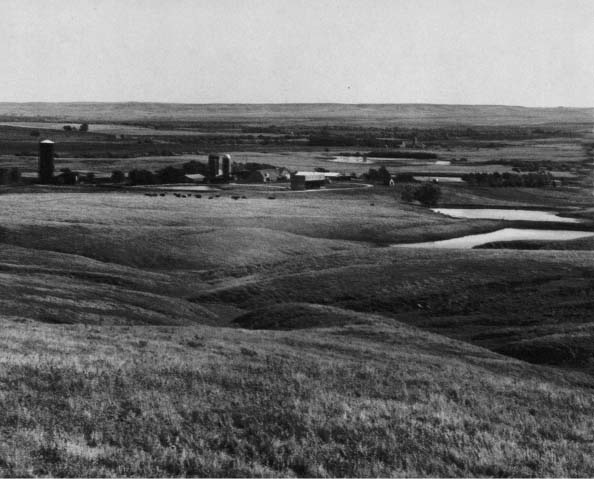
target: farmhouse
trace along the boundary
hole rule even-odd
[[[296,190],[302,190],[319,188],[326,183],[326,174],[319,172],[297,172],[291,175],[291,189]]]

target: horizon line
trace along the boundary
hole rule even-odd
[[[121,104],[125,105],[138,104],[177,105],[197,106],[208,105],[249,105],[253,106],[262,105],[273,105],[277,106],[288,105],[333,105],[356,106],[364,106],[368,105],[375,106],[393,105],[412,106],[454,106],[501,107],[535,109],[584,109],[582,110],[594,109],[594,106],[567,106],[563,105],[549,106],[531,106],[515,104],[491,103],[444,103],[422,102],[204,102],[200,103],[192,102],[168,101],[154,101],[148,100],[136,101],[118,100],[114,101],[108,100],[83,100],[51,101],[47,100],[39,101],[7,101],[1,100],[0,104]]]

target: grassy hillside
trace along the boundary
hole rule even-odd
[[[16,317],[2,319],[1,351],[0,470],[1,475],[100,476],[106,475],[293,476],[364,476],[423,475],[574,476],[594,474],[591,437],[593,407],[590,377],[543,369],[375,316],[365,316],[363,324],[311,331],[271,332],[225,329],[202,326],[122,328],[44,325]]]
[[[471,476],[593,476],[592,440],[592,303],[594,261],[589,251],[423,250],[390,247],[391,242],[418,241],[498,229],[500,222],[458,220],[402,203],[395,192],[382,188],[347,191],[279,194],[270,201],[265,190],[233,202],[224,191],[219,198],[146,197],[142,192],[81,193],[31,187],[28,192],[0,194],[0,329],[0,476]]]

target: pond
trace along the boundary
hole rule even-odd
[[[558,216],[554,211],[534,210],[512,209],[480,208],[432,208],[432,211],[456,218],[483,219],[510,220],[509,221],[519,220],[522,221],[539,221],[552,222],[575,223],[582,222],[578,219]]]
[[[463,182],[462,178],[461,177],[449,176],[414,176],[413,178],[418,181],[432,181],[436,180],[437,182],[446,183],[458,183]]]
[[[551,241],[570,240],[592,236],[594,236],[594,232],[584,231],[556,230],[524,229],[512,228],[507,228],[488,233],[471,235],[438,241],[392,245],[398,247],[461,249],[470,249],[476,246],[494,242],[525,240],[534,240]]]
[[[357,164],[374,164],[375,162],[365,157],[359,156],[337,156],[332,159],[330,159],[327,161],[340,163]]]

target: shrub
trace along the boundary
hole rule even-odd
[[[413,183],[417,181],[414,178],[414,173],[405,172],[403,173],[397,173],[394,178],[396,182],[403,183]]]

